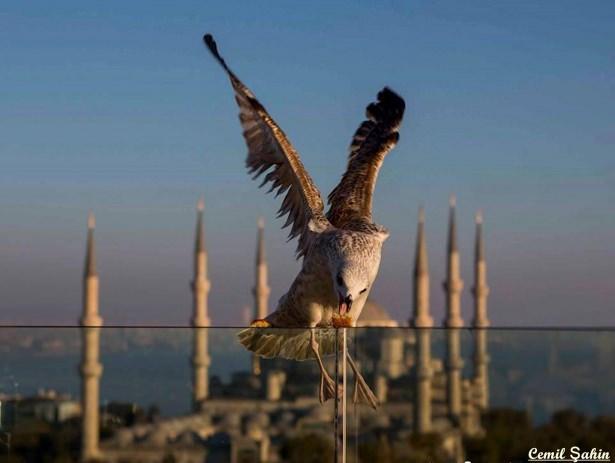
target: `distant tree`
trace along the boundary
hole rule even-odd
[[[600,447],[604,441],[611,443],[610,450],[611,448],[611,456],[615,456],[615,450],[613,447],[615,444],[615,417],[611,416],[601,416],[594,419],[588,426],[589,440],[588,445],[595,447]]]
[[[545,450],[552,450],[564,447],[578,446],[582,449],[590,450],[594,448],[601,449],[615,456],[615,417],[598,417],[591,420],[579,412],[572,410],[563,410],[555,413],[549,422],[536,427],[532,426],[530,418],[526,412],[508,409],[495,409],[486,413],[483,417],[483,426],[486,431],[485,437],[464,439],[464,443],[467,459],[475,463],[489,463],[495,461],[526,461],[529,449],[534,447]]]
[[[0,454],[0,463],[24,463],[25,461],[22,457],[14,454],[10,454],[8,455],[4,454]]]
[[[359,454],[359,461],[362,463],[374,462],[385,463],[394,463],[394,457],[389,440],[385,433],[379,432],[375,439],[367,440],[359,439],[360,443],[358,448]]]
[[[375,439],[367,440],[361,439],[359,446],[359,461],[362,463],[370,463],[374,462],[383,463],[397,463],[414,462],[447,463],[450,459],[443,448],[441,437],[436,434],[414,435],[402,441],[397,441],[393,446],[385,432],[381,432]]]
[[[15,461],[45,463],[77,463],[80,443],[80,433],[78,420],[71,420],[60,424],[54,425],[35,419],[20,421],[12,430],[10,456],[0,454],[0,463]]]
[[[313,433],[292,437],[284,442],[281,449],[281,454],[284,461],[290,463],[323,463],[332,462],[334,458],[334,448],[332,442],[327,438],[319,434]]]
[[[374,461],[386,463],[385,462],[393,462],[393,453],[388,439],[385,434],[381,434],[378,440],[376,451],[376,458]]]
[[[439,434],[433,433],[422,434],[414,434],[408,439],[409,449],[410,450],[408,458],[401,458],[401,454],[395,462],[418,461],[424,461],[434,463],[444,463],[450,461],[450,457],[446,453],[442,444],[442,438]]]

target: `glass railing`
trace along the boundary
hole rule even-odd
[[[324,347],[326,338],[336,340],[340,351],[323,356],[324,368],[347,389],[322,405],[319,401],[319,370],[317,362],[253,357],[238,341],[236,328],[30,328],[0,328],[0,462],[241,462],[474,462],[548,461],[537,453],[565,449],[560,459],[573,460],[578,447],[579,459],[615,462],[615,331],[563,330],[348,328],[346,350],[379,403],[376,409],[360,401],[352,366],[344,361],[343,330],[318,331],[316,336]],[[301,343],[309,338],[309,331],[296,331]]]

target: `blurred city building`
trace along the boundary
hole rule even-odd
[[[136,423],[117,417],[126,416],[126,410],[107,410],[102,417],[107,420],[114,418],[123,425],[100,443],[99,384],[103,368],[99,361],[99,332],[102,322],[98,310],[98,277],[96,271],[93,216],[89,219],[84,290],[82,365],[82,460],[113,462],[135,461],[157,463],[168,457],[179,463],[206,462],[281,461],[281,448],[288,439],[303,433],[321,434],[324,439],[333,440],[334,407],[332,401],[321,405],[317,398],[318,371],[314,362],[293,362],[280,359],[264,360],[253,356],[250,370],[235,372],[227,383],[209,375],[208,328],[210,324],[207,301],[210,287],[203,218],[203,203],[199,200],[194,257],[192,333],[193,337],[192,368],[193,414]],[[350,346],[381,403],[376,411],[361,405],[352,406],[348,413],[348,440],[359,440],[376,432],[387,435],[389,442],[403,441],[411,435],[438,434],[442,451],[453,461],[463,461],[462,437],[482,435],[481,412],[488,407],[487,297],[488,293],[481,216],[476,216],[475,284],[472,290],[474,297],[474,352],[462,353],[460,341],[462,288],[456,232],[455,200],[451,197],[446,278],[443,285],[447,303],[443,330],[434,331],[429,299],[430,281],[423,209],[419,213],[414,269],[414,303],[409,323],[414,329],[403,328],[374,300],[368,300],[355,329],[351,330]],[[262,318],[269,310],[268,266],[265,251],[264,222],[258,223],[253,318]],[[444,357],[436,357],[431,350],[433,334],[446,336]],[[464,378],[464,355],[472,361],[472,375]],[[330,369],[335,367],[333,357],[326,360]],[[55,416],[64,416],[55,408]]]

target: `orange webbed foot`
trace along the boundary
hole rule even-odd
[[[351,316],[347,314],[343,315],[340,315],[336,313],[334,313],[331,320],[332,324],[334,328],[341,328],[352,327],[352,320]]]
[[[267,321],[264,319],[256,319],[251,322],[250,327],[257,328],[267,328],[271,327],[271,324]]]

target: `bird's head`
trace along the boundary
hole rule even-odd
[[[346,265],[341,265],[335,274],[333,284],[338,301],[338,307],[339,315],[344,316],[350,311],[354,303],[366,296],[371,284],[366,272],[361,269]]]
[[[334,292],[338,302],[338,311],[340,316],[346,316],[355,305],[359,312],[365,302],[378,271],[380,260],[380,243],[376,243],[373,247],[368,246],[339,246],[330,257],[329,266]]]

